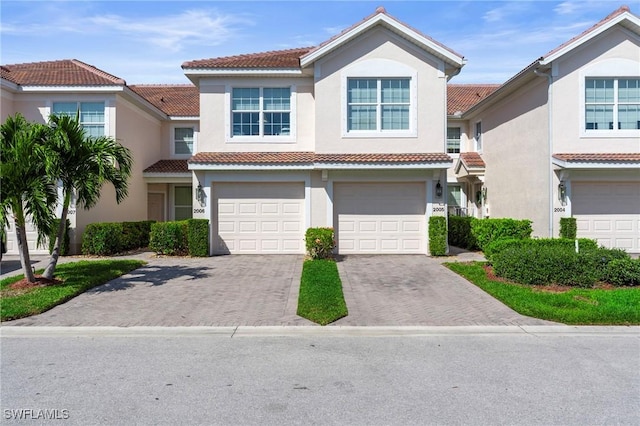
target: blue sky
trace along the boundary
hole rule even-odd
[[[621,0],[513,1],[246,1],[3,1],[0,5],[0,63],[7,64],[74,58],[86,62],[126,80],[129,84],[152,83],[188,83],[180,67],[184,61],[238,54],[316,45],[374,12],[377,6],[383,5],[389,14],[437,40],[465,56],[469,62],[452,82],[463,83],[502,83],[534,60],[592,25],[623,4]],[[631,12],[638,13],[633,4]]]

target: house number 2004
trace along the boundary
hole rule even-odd
[[[197,209],[193,209],[193,213],[203,213],[206,211],[202,208],[195,208]]]

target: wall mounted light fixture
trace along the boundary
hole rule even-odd
[[[563,204],[566,200],[566,187],[565,182],[561,180],[558,186],[558,196],[559,200],[563,202]]]
[[[441,184],[439,179],[438,181],[435,188],[435,193],[437,197],[441,197],[443,193],[443,189]]]
[[[195,192],[196,199],[200,204],[200,205],[204,207],[205,193],[201,184],[199,184],[196,189],[196,194]]]
[[[486,203],[487,197],[487,189],[488,188],[484,187],[482,189],[482,197],[483,201],[485,201]]]

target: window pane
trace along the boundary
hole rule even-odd
[[[260,101],[259,96],[260,96],[260,92],[258,88],[234,88],[232,91],[232,110],[244,110],[255,111],[259,110]]]
[[[175,206],[192,206],[192,187],[175,187]]]
[[[376,106],[348,106],[348,122],[349,130],[376,130]]]
[[[377,103],[377,80],[373,79],[349,79],[348,84],[348,103]]]
[[[382,93],[382,103],[409,103],[409,79],[381,79]]]
[[[78,107],[77,102],[57,102],[53,104],[52,113],[58,115],[67,115],[75,117],[77,112]]]
[[[447,127],[447,153],[460,153],[460,147],[461,129],[458,127]]]
[[[233,135],[259,135],[259,113],[233,113]]]
[[[176,206],[174,216],[176,221],[191,219],[192,217],[192,207],[184,207]]]
[[[286,111],[290,110],[290,88],[264,88],[263,91],[263,107],[265,111],[270,111],[275,110]]]
[[[105,135],[104,130],[104,125],[82,125],[82,127],[85,131],[87,136],[92,137],[101,137]]]
[[[174,128],[175,154],[193,154],[193,142],[194,128]]]
[[[585,99],[587,103],[612,103],[614,100],[614,83],[613,79],[586,79],[586,88]]]
[[[640,105],[622,105],[618,107],[618,129],[640,129]]]
[[[449,206],[456,206],[460,207],[461,205],[461,187],[456,185],[449,185],[447,186],[448,194],[448,201],[447,201]]]
[[[80,104],[80,121],[82,124],[91,123],[104,123],[104,103],[90,103],[84,102]]]
[[[290,131],[290,113],[264,113],[264,135],[288,135]]]
[[[613,129],[613,106],[605,105],[586,105],[586,130],[602,130]]]
[[[382,130],[393,130],[400,129],[404,130],[409,129],[409,106],[397,106],[383,106],[382,111]]]
[[[636,103],[640,102],[640,79],[620,79],[618,83],[618,101],[622,103],[632,102]]]

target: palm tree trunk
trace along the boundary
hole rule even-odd
[[[43,274],[43,277],[50,280],[53,279],[54,274],[60,254],[60,249],[63,240],[70,201],[70,197],[71,191],[64,189],[64,198],[61,217],[57,234],[49,262]]]
[[[36,281],[34,273],[32,269],[26,236],[26,230],[24,214],[21,209],[20,211],[14,213],[14,218],[17,240],[18,250],[20,254],[21,265],[24,273],[24,275],[28,282],[33,283]]]

